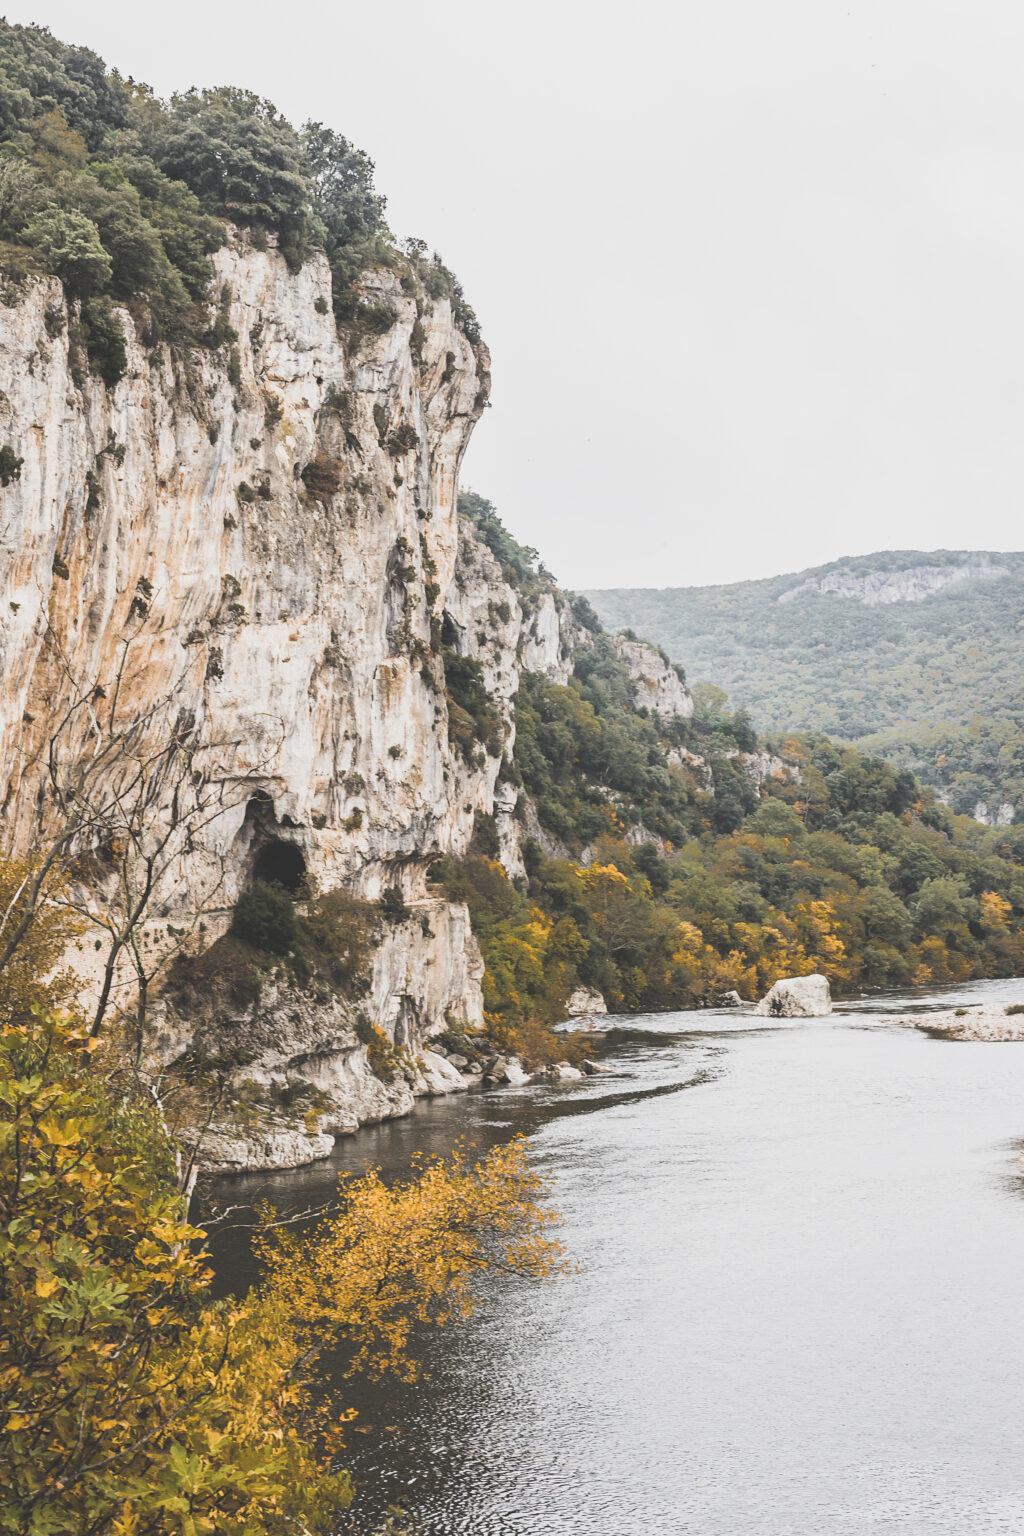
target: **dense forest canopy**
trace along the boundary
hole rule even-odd
[[[111,73],[91,50],[62,43],[44,29],[0,22],[0,268],[9,284],[38,269],[62,279],[92,366],[109,384],[117,381],[125,367],[123,330],[114,305],[129,303],[146,342],[222,344],[226,336],[209,315],[210,255],[227,239],[227,224],[245,229],[258,246],[272,236],[290,265],[298,268],[314,250],[325,251],[331,267],[338,324],[373,330],[388,329],[394,314],[362,301],[355,280],[371,264],[414,266],[433,296],[448,294],[468,335],[478,338],[476,322],[455,279],[419,240],[398,251],[385,221],[385,200],[373,187],[373,165],[366,154],[330,128],[313,121],[296,130],[265,98],[234,87],[187,91],[160,102],[146,86]]]
[[[692,677],[724,689],[735,704],[747,708],[759,730],[812,730],[854,741],[907,767],[939,791],[956,812],[970,814],[983,801],[992,817],[1003,802],[1024,818],[1024,711],[1020,682],[1024,669],[1024,556],[1010,553],[893,551],[765,580],[710,587],[605,590],[588,594],[605,623],[632,627],[685,662]],[[808,582],[877,582],[920,568],[983,573],[973,574],[916,601],[865,602],[859,597],[799,588]]]

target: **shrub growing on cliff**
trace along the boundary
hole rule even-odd
[[[0,486],[5,488],[20,478],[23,464],[23,458],[15,454],[13,448],[5,443],[0,449]]]
[[[472,523],[475,534],[486,546],[500,563],[505,581],[520,591],[531,592],[543,584],[551,585],[551,578],[541,565],[538,551],[532,547],[521,545],[505,528],[493,504],[477,492],[467,489],[458,493],[458,512]]]
[[[385,200],[373,186],[374,164],[365,153],[325,125],[311,121],[305,127],[302,135],[306,166],[311,186],[313,212],[322,233],[324,247],[331,267],[334,311],[339,323],[370,331],[390,329],[396,317],[388,307],[367,305],[355,287],[356,278],[367,266],[394,259],[384,218]]]
[[[81,308],[81,334],[91,366],[110,388],[123,379],[127,366],[126,341],[122,323],[106,295],[97,295],[83,301]]]
[[[282,954],[287,953],[295,943],[297,932],[297,921],[293,900],[282,886],[257,881],[238,898],[232,918],[232,932],[256,950]]]
[[[404,1064],[402,1053],[384,1031],[361,1012],[356,1018],[355,1031],[358,1039],[367,1049],[367,1060],[371,1069],[380,1080],[390,1084],[402,1069]]]
[[[462,656],[449,647],[442,647],[446,691],[448,702],[448,738],[468,761],[472,761],[482,746],[489,755],[496,757],[501,753],[504,737],[502,721],[485,686],[482,666],[475,658]]]
[[[410,909],[406,903],[400,887],[396,885],[392,885],[385,888],[382,893],[379,905],[381,914],[386,922],[397,923],[405,922],[411,915]]]
[[[316,896],[309,904],[305,917],[300,920],[297,958],[307,960],[310,969],[326,975],[332,986],[341,991],[348,991],[363,980],[371,937],[371,907],[339,889]]]

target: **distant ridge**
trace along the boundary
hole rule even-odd
[[[686,667],[691,681],[725,688],[734,706],[748,708],[756,726],[769,731],[818,730],[874,748],[935,783],[954,808],[990,820],[1024,819],[1024,552],[899,550],[846,558],[795,573],[716,586],[590,590],[586,595],[609,628],[627,627],[658,644]]]

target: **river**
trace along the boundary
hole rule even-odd
[[[614,1073],[571,1088],[529,1088],[432,1101],[411,1117],[339,1142],[333,1159],[309,1169],[221,1183],[218,1198],[247,1199],[257,1187],[283,1209],[329,1196],[337,1170],[372,1163],[401,1174],[416,1148],[444,1152],[463,1134],[483,1149],[522,1131],[530,1136],[537,1165],[551,1176],[575,1273],[552,1286],[496,1281],[470,1325],[425,1340],[428,1380],[356,1393],[368,1434],[352,1434],[350,1464],[360,1489],[346,1530],[368,1532],[389,1498],[402,1502],[427,1536],[859,1536],[1019,1536],[1024,1530],[1024,1183],[1018,1157],[1024,1130],[1024,1044],[951,1043],[883,1024],[878,1002],[849,1004],[829,1020],[764,1024],[709,1012],[652,1015],[621,1022],[643,1033],[607,1061]],[[884,1002],[886,1012],[1024,997],[1024,981],[982,983]],[[216,1247],[220,1286],[238,1289],[251,1276],[243,1239],[226,1233]]]

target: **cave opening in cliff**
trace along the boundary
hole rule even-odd
[[[293,843],[280,840],[275,840],[264,845],[257,854],[253,874],[254,881],[280,885],[293,896],[302,896],[308,893],[306,864],[302,851]]]

